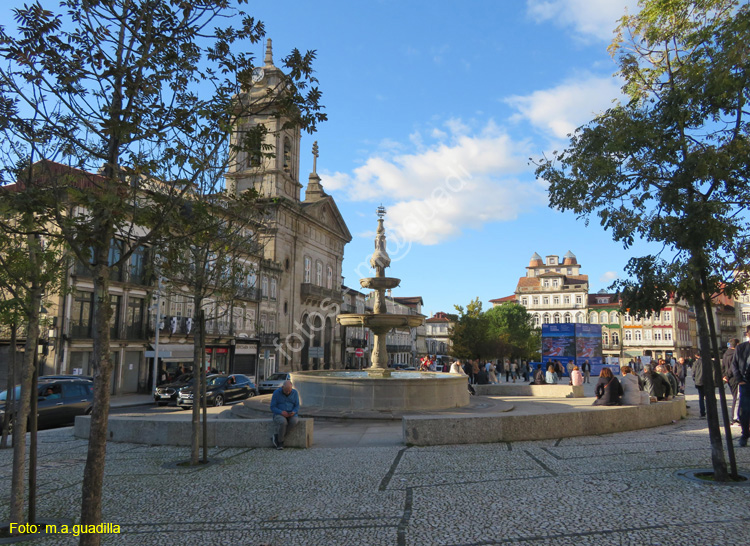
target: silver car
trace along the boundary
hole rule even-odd
[[[260,394],[271,393],[282,386],[285,381],[291,379],[289,373],[274,373],[264,380],[259,383],[258,390]]]

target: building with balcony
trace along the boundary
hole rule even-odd
[[[341,358],[345,368],[350,369],[362,369],[370,366],[370,362],[373,343],[373,338],[369,329],[363,326],[339,326],[342,350]],[[342,286],[343,300],[340,311],[342,314],[349,313],[361,314],[374,312],[372,307],[367,305],[366,295],[356,290]]]
[[[450,337],[453,327],[457,320],[457,316],[442,312],[437,312],[431,317],[425,320],[426,349],[427,354],[438,355],[445,355],[449,354],[451,347],[451,341]]]

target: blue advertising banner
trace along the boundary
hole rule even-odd
[[[544,369],[550,361],[556,360],[562,364],[564,371],[564,375],[569,375],[573,365],[581,366],[583,362],[587,360],[591,367],[591,376],[598,376],[604,364],[602,356],[602,326],[597,324],[563,323],[542,325],[542,361]],[[614,374],[619,374],[619,365],[610,365]]]

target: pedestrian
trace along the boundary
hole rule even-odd
[[[285,440],[288,432],[298,424],[299,402],[299,396],[296,390],[292,388],[292,382],[288,380],[283,383],[282,387],[275,390],[271,398],[270,408],[273,415],[274,429],[274,433],[272,436],[272,443],[277,450],[283,449]]]
[[[750,365],[747,364],[750,357],[750,341],[745,341],[737,346],[732,362],[732,370],[733,376],[737,378],[738,385],[739,418],[741,430],[741,437],[739,441],[739,447],[746,447],[750,433]],[[746,339],[750,340],[750,325],[746,330]]]
[[[547,371],[545,375],[545,383],[550,384],[558,384],[558,377],[556,373],[555,366],[552,362],[548,366]]]
[[[698,390],[699,404],[700,417],[706,417],[705,396],[703,386],[703,369],[701,355],[697,355],[693,363],[692,375],[696,389]]]
[[[579,386],[583,384],[584,379],[582,373],[577,365],[573,365],[570,375],[570,384],[573,386]]]
[[[733,400],[731,414],[731,424],[739,423],[739,407],[737,403],[738,399],[738,378],[735,377],[732,370],[732,361],[736,352],[736,348],[739,343],[739,339],[731,339],[728,344],[728,348],[722,359],[722,371],[723,381],[729,385]]]
[[[675,365],[674,373],[678,380],[679,384],[679,392],[684,395],[685,389],[685,383],[687,368],[684,357],[680,357],[677,361]],[[731,368],[731,358],[729,362]],[[732,351],[732,355],[735,353]]]
[[[508,359],[505,359],[505,364],[504,364],[506,379],[506,383],[510,382],[511,367]]]
[[[518,375],[518,365],[516,361],[511,362],[511,375],[513,382],[514,383],[515,383]]]
[[[591,366],[588,360],[584,360],[581,369],[585,383],[590,383]]]
[[[545,374],[542,368],[542,364],[537,364],[537,368],[534,374],[533,380],[533,384],[541,385],[546,384]]]

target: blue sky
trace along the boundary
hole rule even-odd
[[[313,140],[320,142],[318,169],[325,190],[333,195],[355,239],[345,248],[344,283],[355,288],[367,269],[361,265],[372,251],[376,207],[382,202],[387,209],[386,228],[393,262],[388,274],[403,279],[395,296],[423,296],[425,314],[449,310],[478,296],[482,302],[512,294],[533,253],[561,256],[571,249],[589,278],[591,292],[608,287],[614,278],[621,277],[629,256],[644,254],[642,246],[626,251],[593,221],[590,225],[548,208],[544,182],[536,180],[528,158],[565,147],[566,135],[609,106],[620,94],[620,82],[612,76],[617,67],[607,51],[617,19],[636,2],[594,0],[462,1],[379,1],[365,3],[324,1],[251,4],[250,10],[265,22],[276,60],[293,48],[317,50],[316,70],[329,119],[314,136],[303,136],[302,150],[310,150]],[[309,173],[313,156],[303,153],[301,173]]]
[[[244,9],[265,23],[277,66],[292,48],[317,50],[315,66],[328,118],[315,135],[303,134],[301,176],[304,184],[311,169],[313,140],[319,142],[318,172],[325,190],[334,196],[354,239],[346,247],[342,273],[348,286],[357,288],[359,278],[370,274],[365,264],[372,252],[377,205],[387,207],[386,226],[392,265],[387,274],[403,279],[394,296],[423,296],[425,314],[448,311],[477,297],[489,307],[488,300],[512,294],[533,253],[562,255],[571,250],[589,278],[591,292],[606,288],[620,276],[629,257],[646,253],[642,244],[627,252],[601,229],[596,219],[588,226],[571,216],[548,209],[545,183],[536,180],[529,159],[566,147],[566,135],[609,106],[620,94],[620,82],[612,76],[617,67],[607,51],[618,17],[636,5],[634,0],[463,0],[374,0],[363,2],[332,0],[259,2],[252,0]],[[263,47],[258,43],[256,54],[262,65]]]

